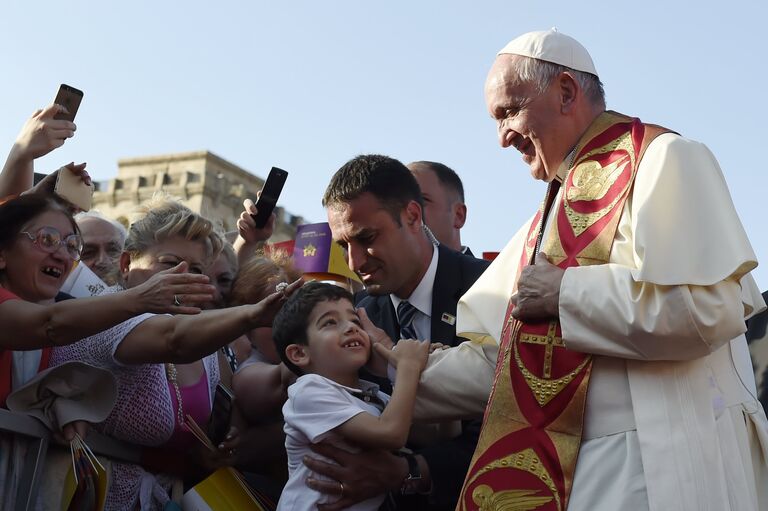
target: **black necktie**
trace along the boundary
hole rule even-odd
[[[400,330],[400,339],[417,339],[416,332],[413,323],[415,316],[418,311],[414,306],[407,301],[403,300],[398,306],[397,313]]]

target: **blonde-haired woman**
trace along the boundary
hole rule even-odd
[[[70,360],[80,360],[110,369],[117,377],[119,389],[117,402],[112,413],[101,426],[103,432],[121,440],[146,446],[168,448],[168,454],[154,457],[153,467],[114,463],[105,510],[162,508],[169,499],[168,491],[172,481],[167,475],[152,475],[152,471],[172,471],[175,465],[185,466],[184,455],[196,441],[186,428],[187,416],[193,417],[198,424],[205,425],[210,414],[213,392],[220,378],[215,353],[217,349],[251,329],[269,324],[281,304],[282,294],[274,293],[258,304],[202,312],[196,316],[173,316],[145,315],[126,322],[106,332],[54,351],[52,362],[59,363]],[[222,241],[208,220],[167,196],[158,196],[143,206],[142,216],[131,225],[120,262],[121,274],[125,287],[129,289],[142,283],[158,272],[186,262],[190,272],[202,274],[221,249]],[[224,444],[224,452],[231,446]]]

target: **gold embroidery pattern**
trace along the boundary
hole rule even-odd
[[[520,342],[532,344],[545,345],[545,353],[543,373],[545,378],[549,378],[551,375],[551,368],[553,352],[555,346],[560,347],[564,347],[563,338],[555,336],[557,323],[553,321],[549,325],[547,335],[521,334],[520,338]]]
[[[503,490],[495,493],[489,485],[478,485],[473,492],[472,497],[475,504],[479,506],[479,511],[499,511],[528,510],[535,510],[552,501],[554,497],[548,496],[539,496],[539,491],[533,490]]]
[[[516,363],[522,374],[527,384],[540,406],[545,406],[567,386],[587,365],[591,361],[592,357],[588,356],[571,372],[560,378],[555,379],[541,378],[532,373],[528,370],[520,357],[518,343],[514,342],[514,354]],[[549,343],[548,347],[551,351],[553,345]],[[551,352],[550,354],[550,365],[551,363]],[[541,341],[536,344],[543,344]]]
[[[634,166],[634,151],[630,134],[625,134],[603,146],[588,152],[572,170],[574,186],[568,186],[563,203],[567,217],[575,235],[579,236],[592,225],[614,209],[616,205],[624,196],[623,192],[616,195],[610,204],[596,212],[590,213],[579,213],[572,209],[571,203],[580,200],[597,200],[605,195],[627,165],[627,160],[623,159],[602,168],[595,160],[589,160],[590,156],[621,150],[629,154],[629,164]],[[596,196],[590,194],[596,190],[600,195]]]
[[[513,469],[527,472],[537,477],[551,492],[555,500],[558,510],[562,509],[560,498],[552,478],[533,449],[527,448],[522,451],[494,460],[477,472],[474,477],[465,484],[466,489],[481,476],[494,470],[503,469]],[[493,489],[484,485],[479,485],[473,492],[473,500],[476,504],[480,504],[475,499],[476,495],[485,497],[486,501],[494,495],[499,495],[505,492],[493,492]],[[462,506],[464,510],[468,509],[462,500]],[[483,487],[484,486],[490,491],[490,495]],[[547,502],[542,503],[536,506],[542,505]]]
[[[582,201],[593,201],[602,199],[627,165],[627,159],[622,159],[613,162],[602,168],[599,163],[593,160],[589,160],[576,167],[572,172],[572,184],[567,191],[566,197],[569,202]]]

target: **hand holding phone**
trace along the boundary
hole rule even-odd
[[[91,209],[94,187],[93,183],[87,184],[82,177],[67,165],[61,168],[57,171],[56,182],[54,188],[54,193],[67,201],[82,211],[87,211]]]
[[[65,108],[67,112],[61,111],[54,116],[54,119],[60,120],[61,119],[73,122],[83,97],[83,92],[80,90],[65,84],[61,84],[55,99],[54,103]]]
[[[220,382],[216,387],[211,415],[207,428],[207,435],[215,447],[224,441],[226,435],[230,428],[230,422],[232,411],[234,395],[230,389]]]
[[[282,189],[287,178],[288,172],[276,167],[272,167],[268,176],[262,188],[261,193],[255,205],[258,213],[252,216],[258,229],[260,229],[264,227],[275,208]]]

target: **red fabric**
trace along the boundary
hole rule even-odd
[[[7,396],[12,392],[12,363],[13,359],[12,350],[0,350],[0,407],[5,408]],[[38,372],[48,368],[50,362],[51,350],[50,346],[42,349],[40,364],[38,368]],[[0,288],[0,304],[13,299],[20,299],[15,294],[1,287]]]

